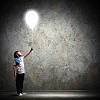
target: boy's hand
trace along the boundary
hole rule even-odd
[[[32,47],[30,51],[34,50],[33,49]]]
[[[14,77],[16,78],[16,73],[14,73]]]

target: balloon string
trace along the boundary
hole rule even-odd
[[[32,47],[30,48],[33,48],[33,28],[32,31]],[[33,58],[33,52],[32,54],[32,60]]]

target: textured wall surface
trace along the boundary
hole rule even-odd
[[[17,50],[21,51],[24,54],[29,51],[32,46],[34,50],[25,60],[25,66],[26,72],[24,84],[24,89],[27,90],[93,90],[100,89],[100,39],[99,34],[100,30],[99,25],[99,12],[97,3],[90,0],[35,0],[31,1],[25,0],[13,0],[11,3],[10,0],[7,4],[6,2],[1,3],[1,8],[2,13],[0,19],[0,76],[0,90],[15,90],[15,82],[13,74],[13,53]],[[39,16],[39,20],[38,24],[33,31],[29,29],[25,23],[24,16],[25,12],[29,9],[34,9],[38,12]]]

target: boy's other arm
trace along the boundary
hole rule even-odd
[[[33,48],[31,48],[29,52],[25,55],[24,54],[24,58],[25,58],[32,52]]]
[[[13,65],[14,77],[16,77],[16,65]]]

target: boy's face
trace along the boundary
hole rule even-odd
[[[15,54],[19,57],[23,56],[22,55],[19,51]]]

